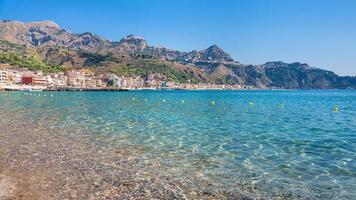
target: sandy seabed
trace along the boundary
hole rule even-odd
[[[136,146],[133,150],[116,148],[112,149],[103,148],[93,143],[91,138],[80,130],[52,129],[44,122],[28,122],[20,116],[10,115],[0,111],[0,154],[0,199],[73,199],[249,199],[239,193],[221,190],[216,186],[206,181],[192,178],[184,179],[183,182],[181,177],[171,177],[164,173],[164,166],[153,163],[139,166],[136,154],[146,150]]]

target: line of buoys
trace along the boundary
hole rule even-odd
[[[24,93],[23,94],[23,95],[28,96],[40,96],[47,97],[47,96],[52,98],[53,97],[55,96],[52,94],[47,94],[49,95],[45,94],[32,93],[28,93],[26,92]]]
[[[212,100],[211,102],[210,100],[210,104],[211,106],[215,106],[217,104],[216,101]],[[249,101],[248,104],[249,107],[253,107],[254,106],[254,102],[253,101]],[[281,103],[280,102],[279,107],[282,109],[286,107],[287,106],[283,103]],[[339,109],[336,105],[333,110],[335,111],[339,111]],[[132,101],[135,101],[138,100],[134,97],[131,98]],[[162,99],[162,102],[165,103],[168,101],[166,99]],[[185,100],[183,98],[181,101],[182,104],[185,104]],[[144,102],[148,102],[148,99],[146,98],[144,98]],[[31,95],[31,96],[33,95],[30,93],[25,93],[25,95]],[[53,95],[50,95],[48,96],[53,97]],[[45,93],[43,96],[47,96]],[[40,95],[41,94],[37,94],[39,97]],[[33,94],[35,96],[37,95],[35,94]]]
[[[23,95],[30,96],[41,96],[41,94],[31,93],[26,92],[24,93],[23,94]],[[332,110],[334,112],[339,112],[340,110],[340,108],[336,105],[335,105]],[[283,109],[287,106],[283,103],[280,103],[279,106],[282,110]],[[212,100],[210,103],[211,106],[215,106],[216,105],[216,101]],[[249,107],[253,107],[254,103],[251,101],[248,102]],[[55,96],[53,94],[49,94],[48,96],[52,98],[53,97]],[[185,104],[185,100],[183,98],[181,101],[182,104]],[[136,98],[134,97],[132,97],[131,101],[136,101]],[[166,103],[166,99],[162,99],[162,102],[165,103]],[[47,95],[48,94],[42,94],[42,96],[47,97]],[[143,100],[146,102],[148,102],[148,99],[146,98]],[[2,93],[5,94],[9,94],[7,93]]]

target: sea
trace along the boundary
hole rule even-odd
[[[356,90],[278,90],[214,91],[150,91],[105,92],[0,92],[0,105],[2,126],[9,124],[16,124],[19,117],[28,124],[35,123],[52,138],[59,132],[66,134],[74,134],[79,131],[82,137],[90,138],[90,144],[99,148],[103,155],[106,151],[117,152],[119,158],[131,163],[127,173],[136,172],[131,176],[149,180],[151,184],[159,183],[162,188],[170,189],[179,198],[186,199],[203,198],[205,194],[219,199],[219,195],[230,196],[235,193],[250,199],[356,199]],[[2,157],[12,158],[3,151]],[[122,177],[111,176],[112,181]],[[27,162],[44,162],[39,159]],[[27,140],[19,135],[20,140]]]

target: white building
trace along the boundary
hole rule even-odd
[[[63,72],[59,72],[61,73],[53,73],[49,75],[51,76],[47,78],[49,79],[47,79],[49,84],[51,85],[49,86],[62,87],[67,86],[67,78]]]
[[[0,70],[0,83],[7,83],[7,73],[8,75],[7,71],[3,70]]]
[[[74,71],[67,72],[68,80],[67,78],[68,84],[69,86],[80,87],[84,87],[85,85],[85,73],[84,73],[80,71],[76,71],[72,70]]]
[[[7,78],[9,83],[21,84],[20,83],[22,82],[23,70],[9,69],[8,70]]]

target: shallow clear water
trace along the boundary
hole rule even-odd
[[[137,166],[147,165],[158,166],[151,169],[150,174],[165,174],[188,182],[192,187],[202,180],[228,190],[235,190],[253,197],[273,198],[278,197],[332,199],[356,199],[356,91],[131,91],[127,92],[22,92],[0,93],[0,109],[11,112],[19,112],[29,120],[51,122],[43,125],[53,128],[79,129],[92,136],[94,143],[108,149],[122,148],[140,161]]]

